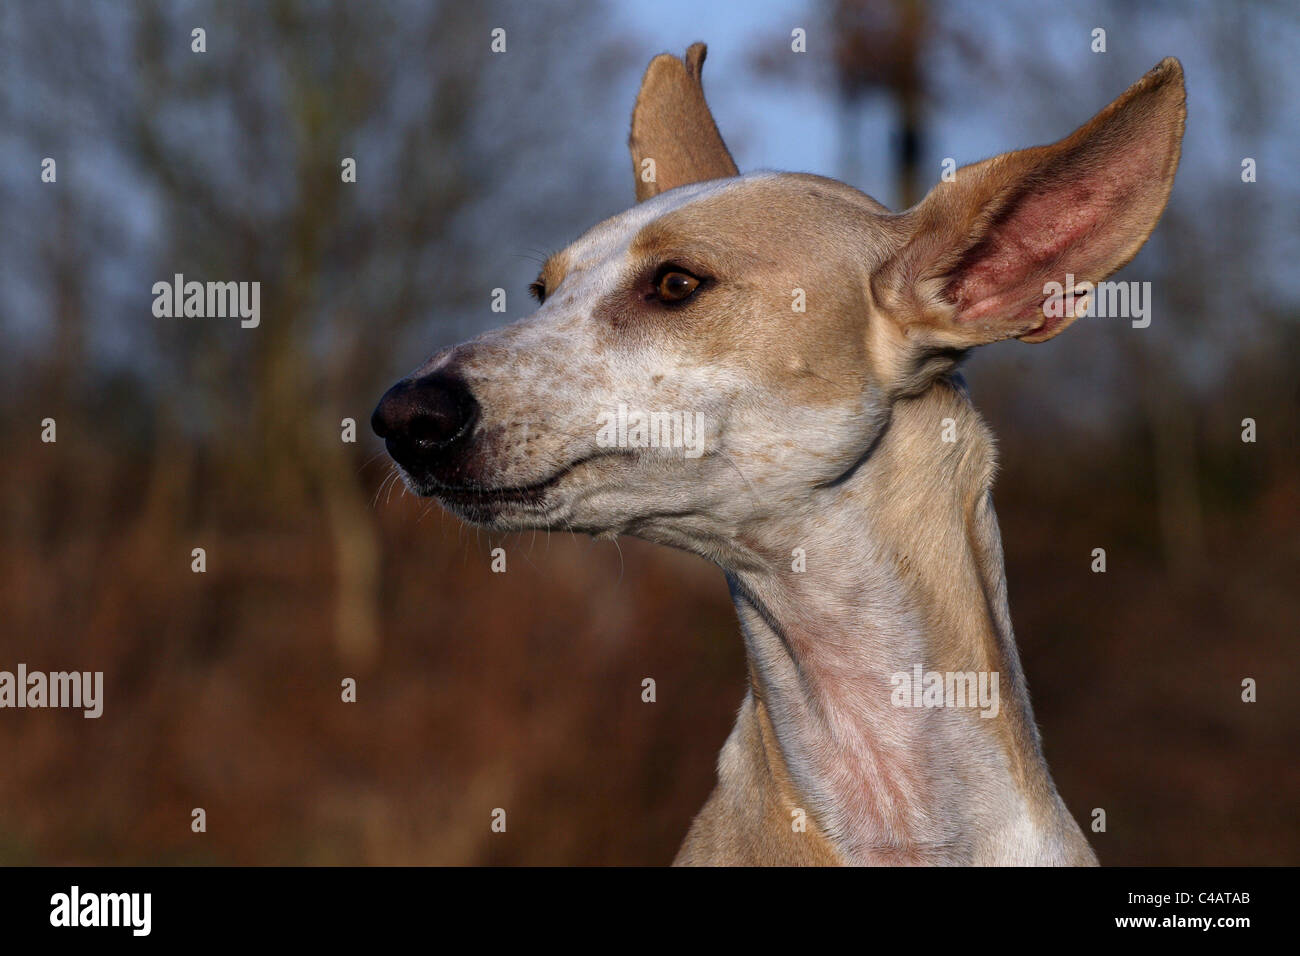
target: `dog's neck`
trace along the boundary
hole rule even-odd
[[[819,490],[800,514],[746,528],[744,546],[757,560],[727,574],[745,636],[753,692],[740,718],[763,726],[736,729],[751,741],[765,741],[767,766],[775,753],[796,799],[812,821],[845,862],[1089,862],[1092,853],[1057,795],[1040,749],[1010,623],[1000,540],[989,491],[994,466],[991,440],[978,416],[957,388],[943,381],[920,397],[898,402],[887,430],[869,456],[843,481]],[[974,674],[985,695],[961,705],[933,694],[934,674]],[[911,692],[918,667],[933,692],[902,700],[903,684]]]

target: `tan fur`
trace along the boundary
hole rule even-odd
[[[1014,639],[991,489],[996,465],[993,442],[953,370],[966,348],[1005,337],[1040,342],[1069,323],[1045,320],[1041,281],[1065,270],[1095,282],[1129,260],[1152,230],[1171,188],[1183,125],[1182,70],[1168,59],[1082,128],[1056,145],[1008,154],[963,169],[912,210],[896,215],[850,187],[810,175],[736,174],[698,85],[704,47],[696,45],[683,61],[663,55],[652,62],[635,107],[632,158],[657,157],[659,183],[638,185],[640,204],[589,231],[542,270],[547,299],[534,317],[434,356],[415,376],[452,376],[466,383],[479,409],[472,437],[406,478],[467,518],[497,529],[564,528],[606,537],[627,533],[701,554],[724,569],[743,630],[751,687],[719,761],[717,784],[676,858],[681,864],[1088,864],[1096,858],[1054,787],[1039,741]],[[596,440],[595,422],[618,406],[698,412],[706,426],[702,456],[675,449],[605,447]],[[969,707],[899,708],[891,698],[891,676],[913,669],[999,675],[999,707],[987,717]],[[702,280],[697,295],[669,307],[656,297],[654,282],[663,269],[686,270]],[[803,290],[807,311],[792,310],[794,290]],[[794,553],[806,556],[806,570],[792,569]]]
[[[648,66],[633,115],[629,146],[633,161],[637,200],[641,201],[682,185],[709,179],[736,176],[738,171],[721,137],[704,97],[701,74],[706,52],[705,44],[697,43],[689,47],[684,61],[666,53],[655,57]],[[649,182],[643,175],[643,159],[654,160],[655,178]]]
[[[837,852],[813,818],[806,821],[806,832],[796,832],[792,827],[792,814],[804,803],[790,778],[770,721],[761,702],[753,691],[745,697],[738,720],[719,758],[719,777],[727,783],[716,788],[698,815],[673,864],[678,865],[740,865],[744,866],[843,865],[850,861]]]

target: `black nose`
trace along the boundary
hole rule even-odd
[[[423,378],[401,381],[388,390],[381,399],[372,416],[371,425],[375,434],[384,439],[389,453],[403,466],[428,464],[470,433],[478,416],[479,406],[465,382],[455,375],[439,372]]]

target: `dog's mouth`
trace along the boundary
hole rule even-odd
[[[547,492],[559,482],[561,475],[557,475],[537,484],[513,487],[453,487],[437,485],[430,486],[426,494],[449,507],[481,509],[490,506],[535,506],[541,503]]]
[[[536,514],[542,511],[546,495],[560,482],[565,470],[541,482],[522,486],[446,486],[430,480],[413,482],[415,491],[425,497],[432,497],[453,513],[465,520],[476,523],[491,523],[506,513]]]
[[[604,451],[579,458],[560,468],[541,481],[519,485],[497,485],[485,484],[451,485],[442,483],[432,476],[416,476],[407,471],[408,483],[417,494],[436,499],[451,512],[467,521],[483,524],[496,523],[503,519],[520,519],[531,523],[543,520],[556,506],[552,492],[575,470],[597,459],[610,456],[611,452]]]

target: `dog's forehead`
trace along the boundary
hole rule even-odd
[[[774,178],[778,173],[760,172],[737,177],[687,185],[661,194],[645,201],[592,227],[564,251],[568,271],[584,270],[612,261],[621,261],[637,236],[644,228],[668,215],[700,202],[743,189],[751,183]]]
[[[740,176],[688,185],[660,194],[592,227],[548,262],[542,273],[557,283],[569,274],[580,273],[605,285],[617,270],[645,248],[639,239],[652,236],[651,245],[665,236],[712,238],[714,247],[754,245],[759,226],[769,245],[812,243],[819,246],[827,236],[842,247],[850,230],[863,233],[861,244],[849,243],[869,254],[874,245],[885,251],[897,230],[888,209],[870,197],[842,182],[808,174],[761,171]]]

